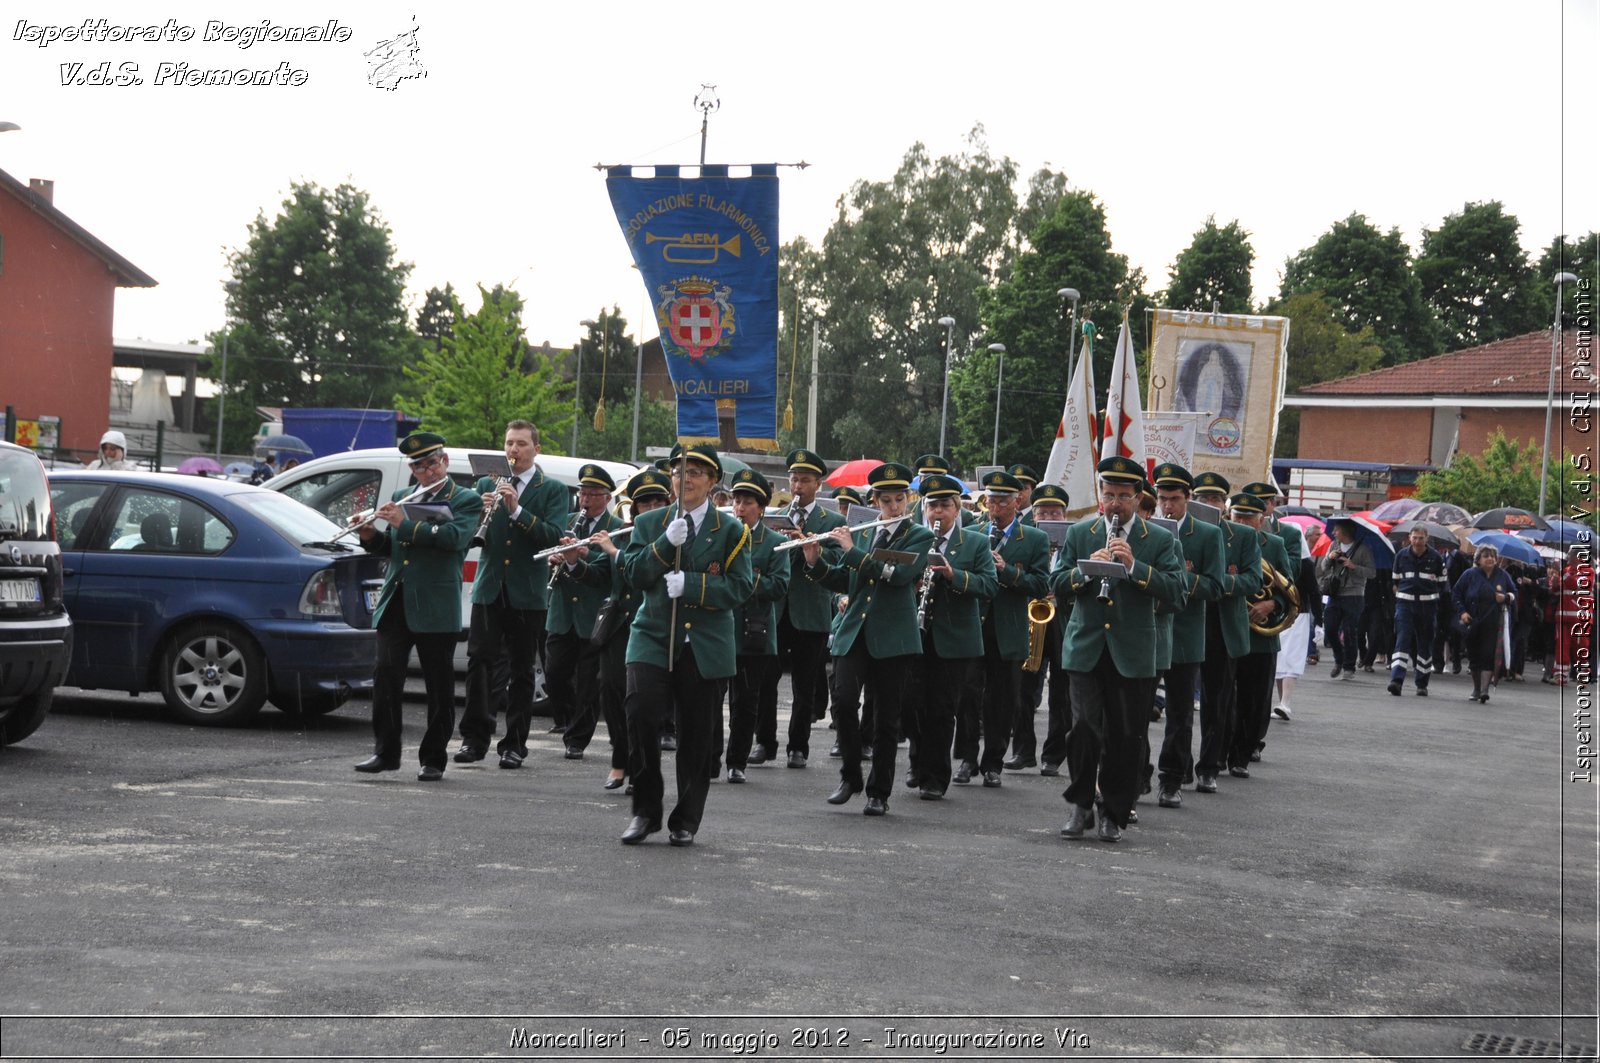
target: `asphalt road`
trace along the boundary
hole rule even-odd
[[[816,755],[806,771],[756,766],[745,786],[715,785],[694,847],[619,846],[628,801],[599,787],[609,762],[603,729],[585,761],[564,761],[558,739],[539,733],[526,769],[452,765],[441,785],[418,784],[413,767],[423,707],[409,706],[407,771],[371,777],[350,770],[371,748],[364,702],[302,725],[270,710],[244,730],[212,730],[171,723],[154,697],[67,693],[36,736],[0,751],[0,1057],[706,1057],[752,1054],[769,1058],[1476,1058],[1485,1036],[1595,1045],[1597,786],[1566,781],[1578,746],[1569,723],[1577,694],[1533,683],[1503,686],[1488,705],[1466,703],[1464,677],[1436,676],[1432,698],[1389,697],[1378,675],[1335,684],[1318,670],[1298,688],[1293,723],[1274,723],[1262,763],[1212,796],[1186,791],[1179,811],[1140,804],[1142,820],[1119,844],[1062,840],[1062,780],[1008,772],[1003,788],[957,787],[939,804],[898,791],[884,820],[825,804],[838,763]],[[824,754],[831,735],[819,724],[812,751]]]

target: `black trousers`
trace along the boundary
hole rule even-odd
[[[594,735],[600,710],[598,695],[599,650],[591,640],[570,632],[548,635],[546,642],[546,688],[552,703],[556,723],[565,723],[564,743],[569,748],[584,750]]]
[[[784,642],[779,640],[777,655],[771,658],[771,666],[763,671],[756,719],[754,741],[764,747],[769,758],[778,757],[777,730],[777,713],[778,691],[782,675],[790,663]]]
[[[1276,652],[1250,653],[1238,660],[1236,673],[1237,703],[1236,720],[1228,757],[1229,767],[1248,768],[1251,756],[1263,746],[1270,719],[1271,697],[1275,674]]]
[[[873,659],[866,650],[864,632],[856,638],[848,655],[834,656],[833,691],[834,713],[842,758],[841,779],[856,788],[862,788],[861,757],[863,734],[860,712],[863,688],[873,701],[874,715],[871,733],[866,735],[873,750],[871,771],[864,784],[867,795],[887,800],[893,788],[905,680],[913,662],[920,660],[917,654]]]
[[[797,752],[810,757],[809,737],[813,723],[825,717],[828,703],[827,665],[828,655],[828,633],[804,631],[792,627],[786,613],[780,621],[779,640],[787,639],[790,661],[793,701],[788,731],[786,752]]]
[[[1200,662],[1173,663],[1164,674],[1166,695],[1165,725],[1158,763],[1158,778],[1163,790],[1179,790],[1186,776],[1193,773],[1193,724],[1195,700],[1194,693],[1201,669]]]
[[[1075,721],[1066,741],[1071,780],[1063,795],[1069,803],[1086,808],[1093,804],[1097,788],[1103,799],[1103,814],[1119,827],[1125,827],[1142,783],[1143,746],[1140,736],[1147,731],[1156,678],[1124,677],[1117,672],[1108,649],[1104,649],[1092,671],[1072,673],[1071,687]]]
[[[777,671],[777,656],[759,655],[740,655],[737,660],[738,671],[732,682],[732,699],[725,761],[728,768],[745,769],[758,726],[762,694],[768,675]]]
[[[977,671],[982,684],[982,697],[975,699],[963,698],[956,736],[956,752],[958,759],[972,761],[981,772],[1001,772],[1020,696],[1021,661],[1001,659],[992,616],[984,623],[985,654]],[[981,758],[978,754],[978,734],[980,714],[983,741]]]
[[[1046,738],[1040,750],[1039,758],[1042,763],[1057,765],[1064,763],[1066,758],[1066,739],[1073,722],[1070,698],[1070,675],[1061,664],[1063,621],[1059,615],[1049,626],[1046,641],[1046,664],[1049,670],[1046,695],[1048,710]]]
[[[1234,713],[1236,659],[1229,656],[1215,610],[1207,608],[1206,657],[1200,668],[1201,687],[1200,718],[1201,737],[1198,760],[1194,768],[1196,775],[1217,775],[1226,765],[1228,737]]]
[[[495,730],[495,714],[505,713],[507,734],[498,744],[497,751],[527,756],[527,740],[534,702],[534,665],[538,635],[544,630],[545,610],[516,610],[506,604],[503,591],[496,603],[472,605],[469,631],[466,703],[459,727],[464,745],[486,750]]]
[[[913,701],[910,707],[902,712],[904,731],[908,739],[909,775],[917,788],[927,788],[943,793],[949,788],[952,772],[951,751],[957,713],[968,677],[978,664],[975,658],[943,658],[934,651],[931,633],[924,632],[922,662],[909,673]]]
[[[660,737],[665,716],[675,716],[678,742],[675,758],[677,801],[666,823],[669,830],[699,831],[709,788],[719,754],[715,735],[720,722],[724,681],[701,676],[692,645],[679,649],[672,672],[655,665],[639,663],[628,665],[625,708],[634,787],[632,814],[645,817],[653,824],[661,824],[664,807],[664,780],[661,764]]]
[[[372,701],[372,721],[375,740],[374,753],[387,762],[399,762],[403,724],[403,693],[411,650],[415,646],[424,678],[427,701],[427,722],[419,753],[419,764],[443,769],[447,762],[447,747],[454,728],[455,693],[453,659],[457,633],[413,633],[406,623],[403,588],[397,586],[393,599],[387,604],[378,627],[378,642]]]
[[[600,649],[599,678],[599,700],[611,747],[611,769],[624,771],[631,777],[634,773],[630,760],[630,748],[626,715],[624,710],[627,670],[625,661],[629,632],[625,625]]]

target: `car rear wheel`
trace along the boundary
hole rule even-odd
[[[10,706],[0,710],[0,746],[7,745],[20,741],[33,733],[41,724],[50,710],[53,699],[53,688],[49,688],[20,699]]]
[[[169,641],[162,660],[161,689],[170,711],[186,722],[211,726],[240,724],[258,714],[266,699],[267,679],[265,659],[257,646],[244,634],[226,623],[204,620],[181,629]]]

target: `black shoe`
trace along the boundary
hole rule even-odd
[[[974,767],[969,761],[963,761],[958,764],[953,776],[952,781],[957,784],[965,785],[970,783],[974,771]]]
[[[1331,678],[1338,679],[1344,671],[1341,665],[1336,663],[1331,670]]]
[[[663,751],[676,751],[678,747],[676,736],[671,734],[663,734],[660,738],[659,748]]]
[[[1046,761],[1040,765],[1040,775],[1044,777],[1060,777],[1060,765]]]
[[[840,745],[836,740],[829,751],[829,757],[837,759],[842,757]]]
[[[1170,790],[1163,788],[1158,795],[1158,806],[1164,808],[1177,808],[1181,807],[1181,795],[1179,790],[1175,788]]]
[[[613,778],[608,776],[603,785],[603,789],[610,791],[622,788],[626,780],[626,776],[620,776]]]
[[[747,759],[747,765],[758,765],[766,763],[772,756],[764,745],[757,743],[752,749]]]
[[[659,821],[653,822],[642,816],[634,816],[620,838],[621,843],[627,845],[634,845],[643,841],[648,835],[660,831],[661,825]]]
[[[520,769],[525,758],[520,754],[514,751],[506,751],[500,755],[499,762],[500,769]]]
[[[487,748],[467,745],[463,745],[453,756],[453,761],[457,763],[470,763],[484,760],[487,754]]]
[[[1003,766],[1004,770],[1017,771],[1036,766],[1038,761],[1033,757],[1024,757],[1020,755],[1015,755],[1003,761]]]
[[[731,784],[741,784],[746,782],[745,772],[738,768],[729,768],[727,774],[727,781]]]
[[[1235,778],[1246,779],[1250,777],[1250,773],[1247,767],[1241,766],[1229,766],[1229,775]]]
[[[1207,773],[1197,774],[1195,787],[1197,792],[1202,793],[1214,793],[1218,792],[1216,777],[1214,774]]]
[[[685,829],[675,829],[670,832],[669,839],[669,844],[674,847],[685,847],[694,845],[694,833]]]
[[[1478,690],[1475,690],[1466,697],[1469,702],[1476,702],[1480,699],[1481,695]]]
[[[787,768],[803,769],[807,767],[806,755],[796,751],[792,751],[788,753],[787,762]]]
[[[883,816],[887,814],[887,803],[885,799],[876,797],[869,796],[866,801],[864,809],[864,814],[868,816]]]
[[[919,796],[922,800],[929,801],[942,800],[944,793],[931,787],[923,787],[919,789]]]
[[[1429,692],[1427,687],[1423,686],[1418,686],[1414,692],[1416,696],[1428,696]]]
[[[920,789],[920,782],[917,776],[913,773],[908,773],[905,779],[905,786],[909,789]]]
[[[564,753],[564,758],[570,760],[580,760],[584,759],[584,750],[573,746],[567,746]]]
[[[418,781],[431,782],[436,782],[442,780],[444,773],[443,768],[430,765],[422,767],[417,776]]]
[[[388,761],[379,756],[375,755],[353,766],[356,771],[366,773],[375,773],[387,771],[398,771],[400,764],[396,761]]]
[[[1102,814],[1098,828],[1098,836],[1101,841],[1111,843],[1119,841],[1122,835],[1122,830],[1108,817]],[[1130,823],[1135,822],[1130,811]]]
[[[1479,703],[1486,704],[1489,700],[1490,696],[1488,692],[1484,692],[1479,695],[1477,699]]]
[[[1261,753],[1259,751],[1251,753],[1249,760],[1253,763],[1260,762],[1261,758]]]
[[[1386,687],[1389,694],[1397,697],[1401,695],[1402,687],[1402,682],[1399,680],[1392,680]]]
[[[1095,816],[1092,808],[1073,805],[1071,813],[1067,822],[1059,831],[1062,836],[1070,838],[1081,838],[1087,829],[1093,828],[1095,824]]]
[[[999,788],[1002,784],[1001,773],[990,771],[982,773],[983,786],[987,788]]]
[[[834,805],[842,805],[848,802],[850,798],[861,791],[861,787],[842,780],[834,791],[826,798],[827,802]]]

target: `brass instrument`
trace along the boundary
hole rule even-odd
[[[927,631],[934,585],[938,575],[937,570],[931,563],[932,550],[930,548],[930,562],[924,572],[918,596],[917,620],[919,630]],[[941,531],[942,523],[936,519],[929,525],[936,541]]]
[[[827,532],[787,541],[779,544],[774,548],[775,552],[816,544],[835,541],[832,532]],[[851,533],[892,524],[898,523],[909,518],[903,516],[850,526],[846,529]]]
[[[1056,617],[1056,606],[1052,598],[1038,598],[1030,601],[1028,606],[1029,628],[1029,655],[1022,667],[1025,672],[1036,673],[1042,668],[1048,624]]]
[[[1113,514],[1108,518],[1107,529],[1107,546],[1109,547],[1111,540],[1124,537],[1120,518],[1117,514]],[[1112,578],[1104,577],[1101,582],[1097,597],[1101,603],[1109,605],[1112,599]]]
[[[487,528],[492,518],[500,505],[499,487],[515,482],[513,477],[495,477],[495,489],[488,503],[484,505],[480,524],[469,543],[472,548],[480,548],[485,545]]]
[[[1277,635],[1291,627],[1301,612],[1301,604],[1298,588],[1283,574],[1278,572],[1264,557],[1261,562],[1264,580],[1262,588],[1250,596],[1247,603],[1251,605],[1267,601],[1274,601],[1274,609],[1262,623],[1250,622],[1250,629],[1256,633],[1265,636]]]

